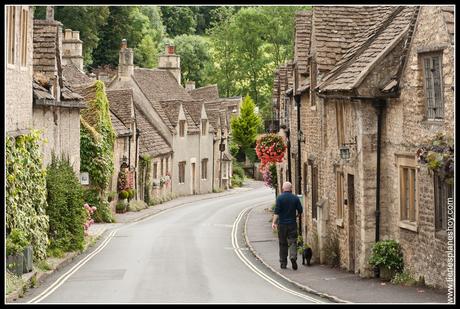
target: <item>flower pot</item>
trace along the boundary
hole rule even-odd
[[[395,271],[389,269],[384,267],[380,267],[380,278],[385,281],[389,281],[394,277],[395,273]]]
[[[8,256],[7,255],[6,261],[6,265],[8,270],[13,273],[19,276],[21,276],[23,273],[23,267],[24,269],[23,260],[23,255],[21,254],[16,254],[18,255]]]
[[[28,246],[24,249],[23,253],[24,257],[23,262],[23,271],[24,273],[31,272],[33,267],[33,250],[32,246]]]

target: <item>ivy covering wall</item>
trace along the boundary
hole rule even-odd
[[[98,200],[93,202],[93,206],[97,207],[95,216],[106,222],[112,221],[109,205],[104,197],[114,170],[114,161],[113,152],[116,135],[112,126],[109,109],[109,102],[106,95],[104,83],[101,81],[96,81],[94,85],[85,89],[83,94],[88,107],[81,111],[80,142],[81,172],[88,172],[90,179],[90,194],[93,199],[95,190],[98,194]]]
[[[42,164],[42,156],[39,144],[41,140],[39,131],[32,130],[30,134],[22,135],[16,138],[10,137],[6,138],[6,209],[6,228],[7,236],[13,229],[17,229],[25,233],[27,240],[32,244],[35,258],[39,260],[46,258],[46,252],[49,242],[48,237],[49,223],[49,219],[45,211],[47,207],[46,172]]]

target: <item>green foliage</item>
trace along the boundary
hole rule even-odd
[[[97,189],[85,189],[84,192],[84,201],[92,207],[96,207],[96,211],[93,214],[93,218],[95,222],[104,222],[109,223],[114,222],[114,218],[110,209],[110,205],[107,201],[107,199],[102,197]]]
[[[43,271],[48,271],[52,269],[52,267],[47,260],[42,260],[37,263],[37,268]]]
[[[22,277],[12,273],[12,272],[7,271],[6,273],[5,271],[5,294],[7,295],[21,288],[24,284]]]
[[[233,175],[237,175],[242,179],[246,178],[245,177],[245,175],[243,167],[241,163],[236,161],[237,160],[233,160],[232,167],[232,173]]]
[[[11,233],[10,233],[6,239],[6,256],[19,254],[23,252],[25,248],[29,245],[29,241],[27,239],[25,232],[22,231],[18,229],[12,229]]]
[[[233,157],[236,158],[238,155],[240,148],[240,146],[234,142],[232,141],[234,140],[230,140],[229,147],[230,152]]]
[[[129,196],[129,192],[125,190],[123,190],[119,192],[119,198],[123,200],[123,199],[127,199]]]
[[[117,195],[117,192],[116,191],[112,191],[108,194],[107,198],[108,202],[110,202],[114,200]]]
[[[143,189],[144,191],[144,200],[147,204],[151,204],[150,198],[151,188],[152,183],[151,182],[152,163],[152,159],[149,155],[145,155],[140,157],[139,187]],[[145,179],[142,179],[142,175],[144,175],[144,170],[146,175]]]
[[[403,257],[401,249],[399,243],[394,240],[384,240],[378,242],[373,245],[371,255],[369,259],[369,264],[374,267],[386,268],[391,271],[398,273],[403,271],[404,267]]]
[[[128,211],[136,211],[136,212],[141,210],[144,209],[148,208],[148,206],[145,202],[137,200],[132,200],[131,202],[130,200],[128,207]]]
[[[91,91],[94,91],[94,98],[87,102],[88,107],[81,112],[81,126],[80,131],[81,135],[80,142],[81,146],[80,151],[81,163],[80,170],[85,171],[89,173],[91,187],[96,188],[99,192],[101,196],[108,186],[114,170],[113,150],[115,139],[115,132],[112,126],[109,110],[109,103],[105,91],[105,87],[103,81],[96,81]]]
[[[257,135],[258,130],[262,125],[262,121],[260,117],[255,113],[255,104],[249,96],[246,96],[242,104],[239,116],[231,118],[232,139],[245,153],[247,155],[253,147],[255,143]]]
[[[414,279],[408,272],[404,271],[396,274],[395,275],[391,281],[391,283],[400,285],[409,286],[413,286],[418,284],[417,280]]]
[[[197,87],[204,86],[205,72],[205,67],[210,60],[209,47],[207,42],[203,37],[195,35],[181,35],[174,38],[174,44],[176,47],[176,52],[181,58],[181,70],[182,84],[185,85],[187,81],[195,81]]]
[[[298,254],[303,254],[303,250],[306,249],[311,248],[311,246],[303,241],[303,238],[300,234],[297,238],[297,250]],[[276,208],[276,205],[275,206]]]
[[[84,244],[84,233],[85,211],[83,207],[84,202],[82,189],[78,179],[75,174],[72,167],[67,159],[62,158],[59,160],[53,155],[51,164],[47,167],[47,174],[46,181],[48,194],[47,199],[48,205],[46,212],[49,217],[49,229],[48,236],[50,240],[50,248],[59,248],[66,252],[70,251],[81,250]]]
[[[116,205],[116,210],[118,213],[122,213],[126,211],[126,203],[125,203],[122,201],[118,201]]]
[[[196,17],[193,11],[190,7],[180,6],[161,6],[161,11],[163,22],[166,27],[166,31],[169,37],[173,37],[184,34],[195,34],[197,23]]]
[[[42,155],[39,144],[41,140],[39,131],[34,130],[29,134],[20,136],[16,138],[6,137],[5,153],[6,171],[5,175],[6,181],[5,193],[6,209],[5,219],[7,235],[15,228],[25,233],[27,238],[31,243],[34,248],[34,257],[39,260],[46,257],[46,249],[48,245],[48,238],[47,234],[49,226],[49,219],[45,212],[47,207],[46,194],[46,172],[42,166]]]
[[[324,248],[324,252],[326,257],[326,263],[333,267],[338,267],[340,264],[340,252],[339,241],[337,235],[334,233],[327,235]]]
[[[244,178],[242,178],[237,174],[233,175],[232,174],[231,183],[232,188],[235,187],[240,187],[242,186],[244,182]]]
[[[60,258],[64,257],[65,253],[63,249],[58,247],[49,247],[47,251],[47,255],[51,257]]]

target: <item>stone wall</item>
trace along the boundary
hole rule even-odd
[[[6,100],[5,115],[5,128],[7,133],[12,131],[29,129],[32,124],[33,107],[32,78],[33,73],[32,69],[33,63],[33,10],[28,6],[15,6],[16,11],[15,28],[15,51],[14,64],[6,64],[5,96]],[[24,8],[29,12],[27,35],[27,57],[26,66],[21,66],[20,61],[20,17],[20,10]]]

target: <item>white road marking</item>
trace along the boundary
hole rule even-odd
[[[241,220],[246,212],[254,206],[252,206],[241,211],[234,223],[232,230],[232,244],[234,248],[237,255],[243,263],[255,273],[262,278],[274,286],[286,292],[304,299],[316,303],[324,303],[324,302],[295,291],[286,287],[280,283],[270,277],[261,271],[245,257],[238,246],[237,228]]]

